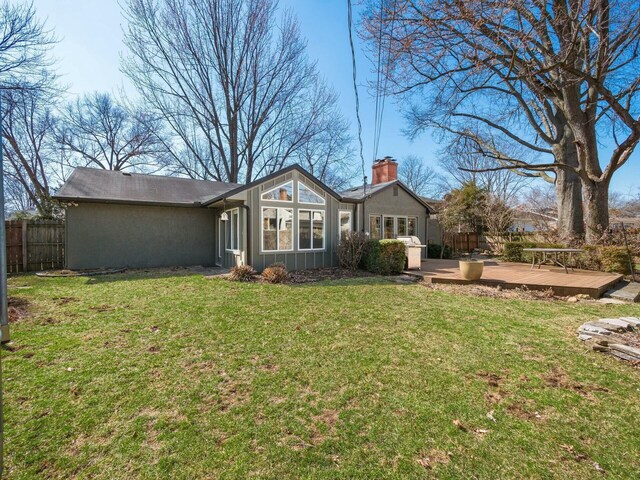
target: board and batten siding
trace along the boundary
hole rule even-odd
[[[214,213],[211,209],[199,208],[152,206],[126,204],[81,203],[66,208],[66,266],[72,269],[83,269],[109,267],[126,267],[139,268],[194,265],[211,266],[215,264],[214,251]]]
[[[242,239],[249,239],[250,257],[250,262],[255,269],[260,271],[274,263],[284,263],[289,270],[296,270],[329,267],[337,265],[337,253],[336,249],[339,241],[339,209],[354,209],[351,204],[342,204],[319,185],[295,169],[283,175],[257,185],[247,190],[245,203],[249,207],[250,215],[250,228],[247,236],[246,227]],[[262,207],[288,208],[293,210],[293,250],[282,252],[262,252]],[[300,209],[325,210],[325,246],[323,250],[308,251],[300,250],[298,243],[298,213]],[[269,201],[261,199],[262,193],[289,181],[294,181],[293,202]],[[298,202],[298,180],[325,199],[325,206]],[[242,246],[248,248],[246,242]],[[242,225],[247,225],[243,220]]]

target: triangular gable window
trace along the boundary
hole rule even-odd
[[[325,199],[321,196],[308,187],[302,183],[298,181],[298,194],[300,203],[313,204],[318,204],[325,205]]]
[[[262,200],[292,202],[293,200],[293,181],[288,182],[266,191],[261,195]]]

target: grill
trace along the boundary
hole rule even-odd
[[[407,262],[407,268],[420,270],[421,266],[421,249],[427,246],[422,244],[419,238],[415,236],[400,236],[396,239],[405,243]]]

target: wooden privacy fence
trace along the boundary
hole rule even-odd
[[[457,233],[453,234],[445,234],[444,243],[450,247],[455,252],[471,252],[475,249],[479,249],[480,236],[476,233]]]
[[[14,273],[62,268],[64,267],[65,228],[63,221],[55,220],[16,220],[14,221],[6,221],[7,255],[7,267],[8,273]]]

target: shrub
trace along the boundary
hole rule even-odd
[[[446,259],[450,259],[452,255],[451,248],[447,245],[443,246],[438,244],[429,244],[427,247],[427,254],[428,258],[433,259],[437,259],[441,258],[441,252],[442,254],[442,258]],[[442,251],[444,247],[444,253]]]
[[[504,251],[502,257],[503,260],[509,262],[532,262],[532,253],[528,252],[523,252],[523,249],[528,248],[565,248],[565,245],[556,243],[540,242],[521,241],[519,242],[505,242]]]
[[[235,266],[231,268],[228,278],[233,281],[250,281],[257,272],[249,265],[241,265],[239,266]]]
[[[338,256],[340,267],[351,270],[356,270],[360,265],[367,246],[367,239],[365,235],[359,232],[351,232],[341,239],[338,249]]]
[[[396,240],[367,240],[365,247],[365,252],[363,258],[363,267],[370,272],[386,275],[401,273],[404,269],[406,260],[406,248],[403,242]]]
[[[523,254],[523,248],[533,248],[537,245],[532,242],[506,242],[504,246],[504,251],[502,257],[504,261],[509,262],[521,262],[525,261],[525,257]]]
[[[602,268],[605,271],[625,274],[629,274],[631,273],[627,251],[625,247],[615,246],[602,246],[599,250]]]
[[[281,263],[274,263],[268,267],[263,270],[262,275],[263,278],[266,282],[275,284],[278,283],[285,283],[288,278],[288,273],[287,269],[285,265]]]

